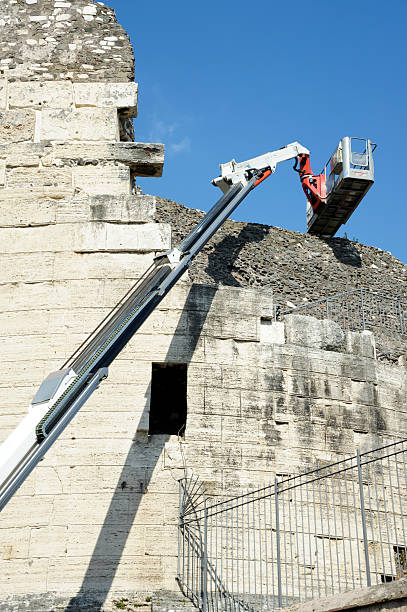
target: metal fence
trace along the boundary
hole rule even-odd
[[[284,309],[277,307],[276,318],[280,318],[287,314],[295,313],[307,315],[322,319],[330,319],[336,321],[343,329],[358,330],[381,328],[403,334],[407,334],[407,300],[376,294],[364,289],[358,289],[338,294],[292,308]]]
[[[180,503],[178,580],[184,593],[202,611],[243,611],[276,610],[300,602],[368,585],[395,580],[407,571],[407,515],[407,439],[366,453],[359,453],[355,456],[302,474],[275,481],[268,486],[228,499],[207,498],[198,480],[191,478],[180,481]]]

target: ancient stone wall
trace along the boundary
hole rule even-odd
[[[0,54],[0,70],[10,81],[19,80],[35,80],[41,82],[53,80],[69,80],[81,82],[93,81],[116,82],[134,81],[134,59],[132,47],[126,33],[116,21],[114,10],[100,2],[95,3],[91,0],[3,0],[0,4],[0,25],[1,31]]]
[[[342,238],[327,239],[266,225],[227,221],[196,259],[190,269],[190,278],[195,282],[247,287],[273,288],[275,302],[284,307],[291,305],[299,306],[308,301],[316,300],[325,295],[331,295],[356,288],[363,288],[392,297],[407,297],[407,266],[389,253],[376,248]],[[203,213],[159,197],[157,204],[157,220],[171,224],[174,245],[202,218]]]
[[[229,220],[216,234],[194,261],[189,271],[189,278],[194,282],[243,287],[267,287],[273,290],[275,306],[281,311],[305,305],[321,298],[359,289],[364,289],[384,297],[383,312],[389,308],[388,297],[395,300],[400,297],[407,305],[407,266],[387,252],[343,238],[322,238],[271,226]],[[157,221],[171,223],[173,244],[177,244],[194,226],[205,213],[159,197],[157,203]],[[381,330],[379,326],[375,331],[379,358],[389,362],[397,362],[398,357],[406,354],[405,335],[398,333],[398,325],[393,329]],[[335,312],[340,320],[341,311]]]
[[[150,596],[163,590],[176,591],[177,519],[178,501],[177,478],[193,473],[200,478],[209,494],[232,494],[282,475],[321,465],[354,453],[357,446],[365,450],[406,436],[406,368],[382,364],[375,359],[374,337],[369,333],[344,333],[336,324],[291,315],[284,323],[270,323],[272,295],[255,289],[220,288],[182,283],[169,295],[112,366],[108,378],[1,514],[2,555],[0,584],[21,606],[28,594],[43,593],[68,600],[80,608],[92,597],[99,600]],[[3,375],[3,436],[12,428],[44,374],[60,363],[104,312],[101,293],[122,292],[126,279],[103,282],[92,279],[54,284],[29,313],[29,287],[19,294],[20,309],[3,315],[13,320],[15,337],[8,335],[3,344],[9,360]],[[188,412],[185,439],[169,435],[148,435],[152,363],[188,363]],[[53,301],[58,294],[71,299],[62,305]],[[131,262],[131,255],[123,255],[122,264]],[[36,357],[34,365],[27,357],[28,351]],[[102,262],[103,254],[95,253],[96,261]]]
[[[0,515],[0,610],[48,610],[58,606],[72,611],[151,607],[177,592],[176,576],[178,492],[177,478],[194,472],[203,482],[209,494],[235,493],[270,479],[355,452],[357,446],[367,449],[406,435],[406,369],[403,361],[390,365],[377,361],[373,334],[344,332],[334,323],[295,316],[273,323],[273,291],[286,286],[273,281],[271,262],[283,258],[278,278],[298,279],[290,272],[300,265],[295,248],[305,252],[308,265],[294,296],[316,297],[318,276],[309,246],[323,242],[291,232],[228,222],[191,271],[192,279],[186,275],[161,304],[110,368],[110,374]],[[109,68],[98,62],[89,83],[79,82],[79,63],[73,59],[72,76],[59,72],[60,52],[56,44],[49,52],[49,70],[43,80],[30,63],[31,53],[19,68],[10,61],[1,81],[0,110],[0,442],[10,433],[22,417],[39,384],[49,372],[58,369],[159,253],[171,247],[171,221],[177,238],[200,214],[169,203],[157,202],[155,197],[134,195],[134,176],[159,176],[163,163],[163,147],[156,144],[123,142],[119,125],[136,114],[137,86],[126,78],[111,81]],[[48,16],[58,8],[53,25],[75,22],[61,15],[75,14],[78,40],[108,40],[119,34],[110,9],[90,2],[3,1],[1,16],[22,35],[44,21],[27,18]],[[152,364],[187,364],[187,415],[185,437],[166,433],[149,435]],[[350,279],[381,279],[382,287],[402,287],[404,268],[389,256],[362,246],[362,267],[347,262],[335,263],[328,244],[322,259],[343,286]],[[278,251],[245,251],[269,234],[282,239]],[[234,264],[240,251],[246,254],[238,272]],[[161,400],[171,406],[171,384]],[[386,279],[375,268],[388,264]],[[61,30],[61,46],[67,35]]]

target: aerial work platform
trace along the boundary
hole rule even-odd
[[[373,167],[372,152],[375,146],[368,140],[343,138],[321,175],[312,174],[309,159],[310,151],[298,142],[291,143],[281,148],[239,163],[234,160],[221,165],[221,174],[211,182],[223,192],[221,197],[178,246],[163,254],[158,255],[151,266],[60,369],[48,375],[39,388],[30,405],[26,416],[0,447],[0,512],[72,419],[108,374],[108,368],[127,343],[187,270],[193,260],[248,194],[274,173],[279,163],[293,159],[311,210],[308,232],[332,236],[338,227],[347,220],[373,182]],[[362,141],[362,149],[356,150],[352,141]]]
[[[307,233],[332,237],[342,224],[346,223],[374,182],[374,172],[373,155],[376,145],[367,139],[351,137],[345,137],[341,141],[326,165],[319,175],[313,175],[310,165],[309,156],[298,156],[299,168],[294,167],[300,174],[301,183],[307,198]]]

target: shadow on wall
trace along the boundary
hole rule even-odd
[[[69,603],[66,609],[72,612],[86,609],[90,609],[94,612],[100,611],[109,592],[119,565],[131,529],[141,502],[166,443],[171,436],[164,434],[149,436],[138,427],[125,462],[108,510],[102,526],[79,592]],[[190,363],[217,289],[213,287],[193,284],[188,295],[170,346],[165,359],[168,362],[179,362],[179,349],[177,338],[187,330],[189,343],[181,361]],[[149,388],[143,413],[139,423],[144,423],[149,409],[150,388]],[[143,558],[139,556],[139,562],[143,562]],[[129,578],[129,590],[132,582]],[[133,563],[138,562],[137,557]]]
[[[214,249],[208,256],[208,264],[206,270],[207,274],[216,282],[229,286],[241,287],[238,277],[244,275],[247,277],[248,269],[247,263],[243,261],[239,265],[235,265],[241,251],[249,242],[261,242],[270,230],[268,226],[257,224],[247,223],[238,235],[228,235],[215,245]]]
[[[362,262],[360,254],[358,250],[354,244],[350,241],[346,239],[342,238],[321,238],[327,245],[332,251],[335,257],[339,262],[359,268],[363,267],[362,266]]]

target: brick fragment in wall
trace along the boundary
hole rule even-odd
[[[35,111],[29,110],[11,110],[0,112],[0,144],[14,143],[34,140],[35,122]]]
[[[3,70],[11,81],[20,80],[70,80],[78,82],[128,82],[134,80],[134,55],[128,36],[117,22],[113,8],[86,0],[77,0],[64,2],[58,7],[52,0],[42,0],[35,2],[16,3],[11,0],[3,0],[0,4],[0,25],[2,29],[2,43],[0,50]]]

